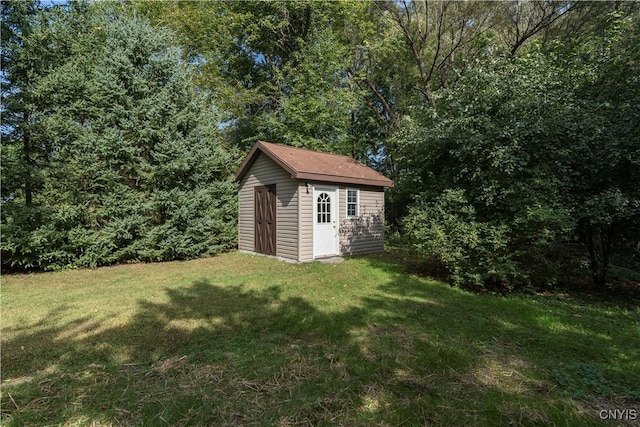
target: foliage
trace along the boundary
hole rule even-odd
[[[413,206],[405,220],[406,233],[414,240],[416,249],[429,257],[434,257],[448,268],[454,283],[461,285],[483,286],[488,283],[500,285],[512,283],[523,278],[514,261],[518,254],[509,247],[509,228],[505,225],[493,225],[487,222],[478,222],[474,208],[466,199],[464,190],[445,190],[437,200],[431,203],[423,201]]]
[[[589,264],[594,284],[605,285],[611,260],[629,268],[640,247],[639,144],[639,4],[632,2],[454,2],[450,1],[302,2],[151,2],[132,0],[113,3],[74,2],[45,8],[34,2],[3,2],[3,144],[2,148],[3,214],[4,254],[21,265],[71,265],[78,259],[90,266],[105,258],[112,262],[194,256],[210,246],[213,252],[233,244],[232,184],[227,180],[238,156],[259,139],[350,155],[378,169],[396,182],[385,194],[388,228],[402,235],[406,223],[421,251],[436,253],[439,244],[459,242],[461,252],[446,263],[472,283],[495,280],[507,286],[556,283],[564,267],[556,256],[566,244],[582,243],[584,253],[571,252],[572,264]],[[200,208],[217,212],[209,218],[175,213]],[[214,240],[180,239],[192,228]],[[138,31],[113,25],[127,20],[142,22]],[[473,215],[455,213],[452,195]],[[49,260],[33,261],[38,248],[46,248]],[[451,225],[436,224],[425,216],[432,213]],[[427,243],[434,233],[448,239]],[[151,20],[153,30],[138,16]],[[158,201],[170,196],[176,203]]]
[[[597,286],[606,283],[609,261],[616,252],[630,254],[633,250],[634,242],[640,242],[640,189],[636,183],[640,172],[640,112],[637,107],[640,100],[640,62],[640,26],[636,15],[630,18],[619,11],[607,15],[607,25],[603,32],[593,37],[577,50],[577,58],[588,65],[581,69],[585,82],[576,90],[584,106],[582,122],[597,128],[585,138],[579,153],[584,161],[575,166],[577,178],[568,189],[573,199],[573,210],[578,222],[577,231],[588,252],[593,281]]]
[[[518,263],[525,252],[543,249],[555,241],[557,234],[570,226],[570,219],[560,203],[562,189],[549,153],[557,152],[557,146],[565,143],[555,125],[562,117],[554,115],[553,105],[560,105],[551,87],[537,86],[544,82],[549,86],[560,85],[548,78],[533,80],[535,72],[554,73],[540,58],[526,58],[515,64],[510,60],[495,63],[484,69],[479,67],[462,77],[455,92],[448,97],[447,117],[438,120],[432,128],[412,127],[404,140],[404,149],[408,151],[408,167],[414,171],[413,185],[427,190],[423,198],[436,197],[435,205],[418,204],[410,213],[406,222],[412,226],[407,231],[429,255],[444,256],[443,247],[425,243],[433,237],[434,231],[423,235],[415,223],[416,216],[430,218],[431,229],[436,228],[445,214],[454,219],[455,227],[446,227],[434,234],[443,236],[448,240],[449,252],[465,254],[459,261],[453,258],[446,261],[457,281],[466,276],[474,285],[497,281],[506,285],[520,285],[528,282],[529,273]]]
[[[217,3],[197,2],[167,2],[150,5],[146,2],[134,3],[135,7],[153,20],[174,28],[200,70],[199,84],[212,93],[221,112],[227,120],[225,132],[230,141],[245,149],[258,139],[267,140],[297,146],[352,155],[366,161],[367,141],[353,131],[359,122],[354,115],[359,106],[359,89],[350,82],[348,72],[352,59],[352,29],[360,26],[359,21],[366,18],[367,5],[363,3],[331,2],[288,2],[266,1]]]
[[[442,201],[451,189],[464,189],[466,208],[474,213],[473,218],[456,215],[470,229],[456,228],[462,234],[468,232],[469,242],[478,238],[477,221],[504,228],[508,258],[516,263],[510,265],[518,271],[512,278],[530,276],[536,267],[529,260],[544,259],[558,242],[579,238],[587,247],[594,284],[604,285],[609,257],[624,243],[621,235],[634,236],[638,234],[638,188],[631,176],[640,176],[636,158],[639,130],[637,109],[629,106],[637,104],[638,80],[621,75],[612,83],[610,52],[623,56],[616,61],[635,65],[633,48],[606,51],[601,43],[629,43],[638,36],[628,25],[620,27],[620,20],[613,16],[612,24],[619,32],[594,38],[594,45],[577,49],[566,49],[560,45],[555,51],[543,52],[534,43],[518,58],[487,56],[459,79],[456,88],[442,100],[442,114],[421,124],[409,122],[401,136],[408,174],[401,184],[424,190],[423,199]],[[410,231],[420,247],[428,249],[427,253],[440,255],[440,248],[430,246],[425,240],[433,238],[432,233],[422,234],[414,226]],[[412,216],[435,214],[422,203],[411,212],[408,223],[414,225]],[[476,271],[465,263],[451,262],[450,267],[454,270],[461,268],[471,274]],[[536,272],[535,279],[554,283],[555,277],[543,278]],[[488,251],[498,258],[503,254],[495,248]],[[601,91],[606,78],[608,87],[606,92]]]
[[[33,137],[48,141],[43,162],[36,168],[41,180],[39,188],[31,187],[32,203],[27,203],[26,182],[5,189],[2,213],[3,261],[17,268],[37,268],[54,269],[72,266],[94,266],[120,262],[183,259],[221,252],[235,244],[235,186],[229,177],[236,160],[234,153],[222,146],[216,125],[218,121],[205,98],[193,89],[190,68],[182,60],[178,49],[169,47],[173,35],[137,18],[105,18],[78,22],[71,11],[50,30],[45,26],[60,9],[51,10],[39,10],[42,22],[34,22],[35,32],[48,30],[55,39],[71,40],[67,56],[52,64],[27,88],[19,88],[39,100],[39,116],[28,120],[38,125],[30,131]],[[25,142],[24,132],[16,126],[5,128],[7,139],[3,144],[3,165],[8,175],[19,175],[26,162],[20,156],[20,144]],[[25,104],[18,104],[7,107],[14,115],[24,114]],[[27,38],[23,46],[38,45],[39,41]],[[8,74],[15,91],[19,83]]]
[[[73,9],[72,13],[64,13],[61,8],[54,8],[45,12],[36,1],[2,2],[2,141],[2,164],[3,190],[5,198],[21,192],[26,206],[31,206],[37,193],[41,190],[46,178],[43,171],[49,164],[49,152],[59,149],[46,133],[43,117],[48,108],[47,101],[38,90],[42,81],[50,69],[60,66],[70,51],[72,42],[59,30],[66,27],[69,32],[78,32],[77,25],[89,19],[84,10]]]
[[[585,363],[579,363],[575,364],[568,364],[560,366],[554,366],[551,371],[555,381],[569,392],[571,396],[576,398],[583,397],[590,394],[595,394],[603,396],[612,396],[613,392],[608,380],[604,376],[602,369],[597,366]]]

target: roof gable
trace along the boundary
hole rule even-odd
[[[288,172],[295,179],[320,181],[386,187],[393,187],[393,182],[369,167],[347,156],[319,152],[305,149],[258,141],[254,146],[241,165],[235,175],[235,179],[239,181],[249,170],[260,153],[263,153]]]

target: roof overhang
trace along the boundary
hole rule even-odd
[[[292,178],[301,180],[318,181],[341,183],[379,187],[393,187],[393,181],[380,175],[381,179],[362,178],[349,176],[342,176],[330,174],[312,173],[301,171],[297,171],[281,158],[262,141],[257,141],[235,174],[235,181],[241,181],[256,160],[260,153],[263,153],[290,174]]]
[[[294,177],[296,171],[287,164],[270,150],[267,147],[262,141],[257,141],[239,168],[235,175],[235,180],[240,181],[249,170],[261,152],[265,153],[270,158]]]
[[[349,177],[343,177],[331,175],[304,173],[300,173],[295,176],[292,175],[292,177],[300,180],[319,181],[341,183],[372,186],[387,187],[393,187],[393,182],[389,180],[377,180]]]

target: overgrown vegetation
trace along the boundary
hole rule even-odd
[[[235,253],[191,261],[109,267],[89,270],[3,276],[2,390],[1,421],[4,426],[65,424],[122,425],[398,425],[407,424],[464,425],[610,425],[598,417],[600,409],[637,408],[640,403],[639,304],[635,294],[513,295],[503,297],[472,293],[412,274],[404,267],[415,258],[393,250],[387,255],[349,259],[339,264],[287,264],[271,259]]]
[[[226,250],[235,243],[235,197],[229,177],[242,154],[258,139],[350,155],[375,167],[396,182],[386,194],[387,225],[428,259],[438,258],[454,283],[510,289],[557,284],[573,264],[587,264],[591,283],[606,289],[611,268],[637,270],[640,263],[640,133],[639,4],[634,2],[505,1],[247,2],[152,2],[132,0],[114,3],[73,2],[48,6],[33,2],[3,2],[2,267],[51,269],[141,261],[193,258]]]
[[[171,46],[174,36],[166,29],[155,28],[146,20],[126,16],[111,18],[82,2],[46,10],[28,2],[4,2],[3,21],[2,259],[3,267],[51,269],[142,261],[186,259],[223,252],[236,245],[236,188],[230,176],[240,156],[222,142],[212,105],[192,84],[193,70],[183,61],[180,49]]]
[[[640,37],[637,29],[625,38],[618,35],[629,30],[628,24],[613,16],[608,30],[616,35],[590,38],[588,47],[569,48],[561,47],[546,53],[534,45],[518,58],[490,58],[479,67],[465,74],[443,102],[443,113],[428,126],[411,124],[406,127],[405,149],[411,156],[407,167],[415,172],[414,185],[426,189],[405,220],[408,233],[425,255],[438,257],[449,266],[454,280],[479,285],[500,281],[508,285],[546,284],[558,281],[558,274],[543,274],[530,259],[550,258],[557,245],[580,241],[586,247],[593,284],[605,286],[609,260],[616,251],[630,255],[640,235],[640,194],[631,177],[640,176],[636,155],[638,147],[638,109],[632,107],[640,97],[640,87],[635,79],[612,75],[611,62],[624,62],[634,70],[640,53],[635,46],[626,45]],[[556,270],[567,269],[560,260],[553,260]],[[616,81],[605,93],[601,87],[611,79]]]

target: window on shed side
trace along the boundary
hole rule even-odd
[[[359,190],[355,189],[347,189],[347,200],[346,207],[347,211],[346,213],[348,218],[357,218],[359,214]]]

